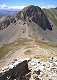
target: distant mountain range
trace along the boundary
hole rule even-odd
[[[18,9],[14,10],[16,9],[0,9],[0,16],[15,16],[19,10]]]

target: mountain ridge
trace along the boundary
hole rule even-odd
[[[57,32],[57,29],[55,23],[53,23],[52,18],[51,20],[49,16],[48,18],[48,16],[44,10],[37,6],[31,5],[27,7],[26,7],[22,10],[18,12],[14,18],[14,20],[17,20],[13,23],[9,22],[11,23],[6,27],[3,29],[2,28],[2,32],[0,29],[0,42],[5,43],[13,42],[14,41],[18,39],[19,38],[36,38],[40,40],[48,41],[57,42],[57,34],[56,36]],[[11,22],[11,17],[9,19]],[[8,19],[7,17],[6,21]]]

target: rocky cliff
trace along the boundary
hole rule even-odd
[[[8,69],[10,70],[3,73],[0,73],[1,75],[0,76],[0,80],[29,80],[27,79],[26,79],[25,75],[29,73],[28,64],[28,62],[26,60],[24,61],[23,62],[18,64],[19,65],[15,65],[17,66],[12,69]]]

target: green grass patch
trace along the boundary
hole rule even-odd
[[[6,46],[1,47],[0,50],[0,59],[6,55],[10,50],[8,47],[9,46],[4,45]]]

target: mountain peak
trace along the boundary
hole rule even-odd
[[[46,30],[47,29],[52,30],[52,28],[49,21],[47,17],[44,13],[40,7],[32,5],[31,5],[27,7],[26,7],[21,11],[17,14],[17,15],[18,20],[19,18],[25,21],[30,21],[30,20],[37,24],[38,25],[43,29]]]
[[[0,20],[0,42],[4,43],[8,43],[6,42],[10,43],[13,42],[18,39],[21,38],[28,38],[26,39],[30,38],[29,39],[33,37],[34,38],[36,38],[40,40],[55,41],[57,42],[57,34],[56,36],[57,32],[57,21],[55,15],[54,17],[54,13],[57,17],[56,10],[52,9],[52,11],[51,13],[51,9],[45,10],[44,10],[37,6],[31,5],[27,7],[26,7],[22,10],[17,13],[16,16],[12,16],[12,17],[9,16],[5,17],[1,17]]]

